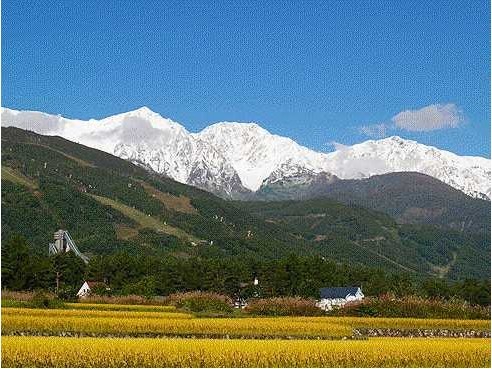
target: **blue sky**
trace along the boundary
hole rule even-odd
[[[145,106],[196,131],[216,121],[254,121],[274,133],[288,136],[313,149],[331,151],[331,143],[353,144],[367,139],[395,134],[462,154],[490,156],[490,10],[488,1],[264,1],[52,1],[24,1],[3,0],[2,5],[2,106],[19,109],[38,110],[74,118],[99,118]]]

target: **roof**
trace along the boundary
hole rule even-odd
[[[85,281],[91,289],[97,286],[107,287],[106,283],[99,281]]]
[[[360,287],[330,287],[326,288],[321,288],[320,290],[320,294],[321,298],[344,298],[348,296],[349,295],[355,295]]]

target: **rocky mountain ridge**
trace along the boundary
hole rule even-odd
[[[462,156],[395,136],[379,140],[371,140],[329,153],[316,152],[300,145],[289,138],[272,134],[255,123],[222,122],[214,124],[197,133],[191,133],[178,123],[164,117],[144,107],[137,110],[112,116],[99,120],[82,121],[33,111],[18,111],[2,107],[1,115],[2,126],[13,126],[46,135],[56,135],[115,155],[169,177],[179,182],[196,186],[227,198],[238,198],[280,181],[302,186],[325,177],[322,182],[330,183],[336,177],[343,179],[360,179],[386,173],[411,171],[429,175],[461,191],[470,196],[489,200],[491,195],[490,183],[491,175],[490,159]]]

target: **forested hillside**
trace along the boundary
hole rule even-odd
[[[20,234],[26,237],[35,250],[46,252],[48,243],[52,240],[53,232],[59,228],[68,229],[82,251],[91,254],[105,254],[123,250],[135,253],[167,253],[189,255],[216,256],[246,254],[251,253],[271,258],[290,253],[304,253],[310,251],[307,244],[283,232],[278,228],[254,217],[232,204],[205,192],[150,173],[144,169],[105,153],[76,144],[57,137],[46,137],[14,128],[2,129],[2,186],[3,226],[2,239],[7,239],[13,234]]]
[[[266,222],[289,229],[297,238],[310,242],[322,254],[335,260],[359,263],[374,267],[382,267],[387,270],[437,276],[453,279],[466,277],[487,278],[490,272],[490,235],[486,233],[467,233],[430,226],[397,224],[392,218],[387,215],[355,206],[347,206],[329,199],[318,198],[303,201],[261,202],[244,202],[243,207],[255,215],[263,218]]]
[[[450,228],[460,231],[479,233],[490,233],[490,217],[491,205],[490,201],[473,198],[433,177],[421,173],[411,172],[395,172],[362,179],[342,180],[337,178],[326,181],[322,175],[317,176],[321,179],[305,184],[291,184],[279,181],[263,187],[249,197],[264,201],[303,200],[324,197],[348,205],[357,205],[366,208],[386,213],[402,224],[411,224],[434,225],[444,228]]]
[[[155,174],[114,156],[56,137],[42,136],[15,128],[2,128],[2,240],[6,241],[16,234],[26,238],[33,252],[45,255],[54,231],[60,228],[68,230],[82,251],[95,260],[97,255],[110,255],[122,252],[159,258],[170,257],[181,259],[196,257],[215,259],[230,257],[250,257],[260,260],[272,260],[293,254],[308,256],[312,255],[356,268],[366,267],[377,268],[393,273],[403,273],[418,277],[438,277],[452,279],[466,277],[487,278],[490,270],[490,239],[484,236],[471,235],[429,227],[399,225],[387,215],[355,206],[349,206],[329,200],[248,203],[226,201],[208,193]]]

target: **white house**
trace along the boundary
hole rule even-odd
[[[109,292],[110,288],[103,282],[93,281],[84,281],[83,285],[82,285],[77,294],[77,298],[78,297],[82,298],[87,296],[90,295],[91,291],[94,287],[99,286],[99,285],[105,287]]]
[[[365,297],[360,287],[331,287],[327,288],[322,288],[320,291],[320,300],[317,305],[324,310],[331,310],[335,307],[340,307],[344,305],[349,302],[362,300]]]
[[[247,300],[242,294],[243,293],[239,292],[236,297],[234,301],[234,307],[243,309],[248,305]],[[259,281],[257,277],[255,275],[253,282],[251,283],[241,283],[239,284],[240,290],[244,290],[245,288],[249,288],[259,286]],[[255,298],[259,297],[258,291],[253,289],[253,293],[251,297]]]

